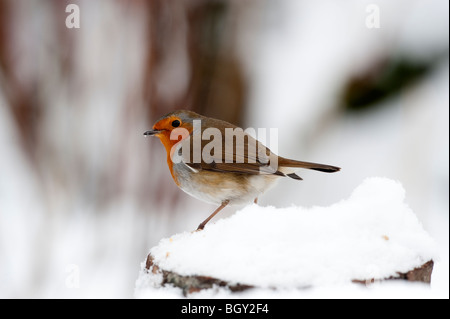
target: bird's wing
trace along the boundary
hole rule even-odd
[[[228,123],[229,126],[225,132],[210,127],[209,129],[202,129],[201,135],[197,132],[193,132],[189,138],[189,142],[185,141],[185,143],[189,143],[190,155],[184,158],[183,162],[190,167],[196,170],[204,170],[220,172],[231,172],[241,174],[249,174],[253,175],[260,174],[273,174],[283,176],[285,175],[278,170],[277,165],[278,156],[273,153],[260,142],[241,129]]]

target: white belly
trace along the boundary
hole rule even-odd
[[[174,164],[173,169],[176,173],[178,180],[179,187],[188,194],[196,198],[209,203],[217,205],[221,205],[225,201],[229,201],[229,204],[236,205],[250,203],[274,184],[278,177],[273,175],[246,175],[230,173],[224,173],[204,170],[199,172],[194,171],[183,163]]]

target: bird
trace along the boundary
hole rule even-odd
[[[335,166],[295,160],[282,157],[276,154],[241,128],[225,121],[204,116],[188,110],[177,110],[164,115],[156,121],[151,130],[144,132],[144,136],[154,136],[158,138],[165,148],[167,155],[167,165],[173,179],[178,187],[188,194],[202,201],[219,206],[216,210],[200,223],[196,231],[203,230],[206,224],[227,205],[241,205],[253,202],[257,203],[258,197],[277,182],[282,176],[297,180],[303,179],[295,172],[299,169],[308,169],[322,172],[331,173],[340,171],[340,167]]]

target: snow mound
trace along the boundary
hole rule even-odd
[[[150,250],[156,264],[162,269],[182,275],[210,276],[232,283],[246,284],[262,288],[275,287],[285,289],[327,286],[342,283],[348,283],[354,280],[381,279],[397,276],[397,272],[407,272],[437,257],[437,249],[434,241],[426,232],[411,209],[404,202],[405,192],[401,184],[386,178],[368,178],[354,190],[350,198],[327,207],[316,207],[308,208],[296,207],[280,208],[251,205],[237,212],[232,216],[207,225],[202,232],[186,232],[161,240],[159,244]],[[144,271],[145,263],[135,286],[137,290],[148,286],[157,287],[162,277]]]

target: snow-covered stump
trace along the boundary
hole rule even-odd
[[[201,232],[186,232],[161,240],[159,244],[151,249],[146,261],[142,263],[140,275],[136,283],[136,295],[145,295],[145,290],[162,289],[166,287],[178,287],[184,295],[213,287],[225,287],[231,292],[247,290],[251,288],[291,289],[327,286],[353,282],[367,284],[382,280],[399,279],[429,283],[437,250],[434,240],[425,232],[417,218],[408,206],[404,203],[405,191],[399,183],[383,178],[369,178],[358,187],[349,198],[328,207],[304,208],[300,207],[278,208],[253,205],[247,207],[230,217],[210,224]]]
[[[230,292],[237,292],[244,291],[251,288],[255,288],[255,286],[237,283],[232,283],[208,276],[191,275],[187,276],[180,275],[175,272],[160,269],[158,265],[155,264],[153,256],[149,254],[146,261],[145,269],[147,274],[150,273],[163,277],[159,279],[159,284],[157,285],[164,286],[170,284],[182,290],[183,295],[187,295],[194,292],[197,292],[203,289],[212,289],[214,286],[227,288]],[[405,273],[398,272],[396,275],[381,280],[396,280],[400,279],[410,281],[415,281],[427,283],[430,283],[434,262],[431,260],[419,267]],[[363,280],[357,279],[352,280],[353,283],[358,283],[367,285],[380,280],[372,279]]]

